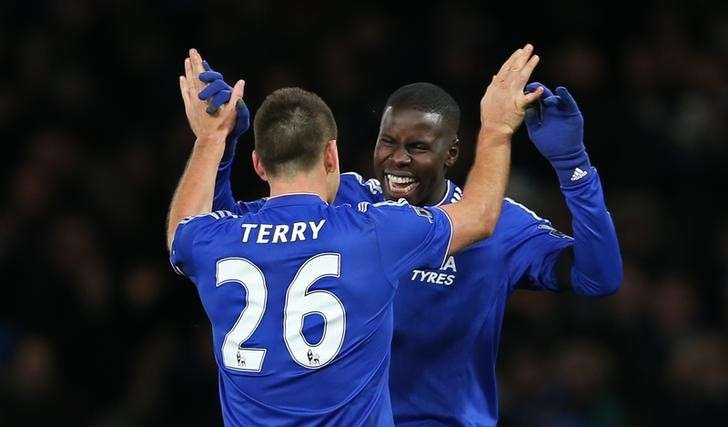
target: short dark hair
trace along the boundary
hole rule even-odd
[[[321,157],[326,143],[337,138],[337,126],[330,108],[318,95],[296,87],[279,89],[268,95],[256,113],[254,121],[255,149],[268,175],[275,176],[283,174],[289,175],[301,171],[310,170]]]
[[[435,113],[440,114],[443,118],[443,122],[455,132],[458,133],[460,118],[460,109],[453,97],[440,87],[431,83],[423,82],[409,84],[401,87],[391,94],[387,101],[386,106],[398,109],[411,109],[427,113]]]

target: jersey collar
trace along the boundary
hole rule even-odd
[[[270,197],[265,200],[263,207],[261,209],[273,207],[286,206],[319,205],[323,204],[328,205],[318,194],[310,193],[288,193]]]
[[[442,199],[437,203],[432,206],[439,206],[445,204],[454,203],[460,200],[462,194],[462,190],[456,185],[448,179],[446,181],[447,189]]]

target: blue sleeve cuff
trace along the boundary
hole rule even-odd
[[[585,181],[585,178],[593,173],[588,155],[585,150],[582,150],[572,155],[551,159],[549,160],[556,171],[561,187],[570,187],[578,185]]]

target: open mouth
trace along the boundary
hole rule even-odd
[[[389,194],[395,199],[406,198],[416,189],[420,182],[416,178],[409,176],[394,175],[389,173],[385,173],[385,184]]]

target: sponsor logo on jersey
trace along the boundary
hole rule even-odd
[[[423,270],[417,269],[412,271],[410,281],[430,284],[448,286],[454,285],[456,277],[457,269],[454,258],[453,256],[449,256],[441,269],[437,270]]]

